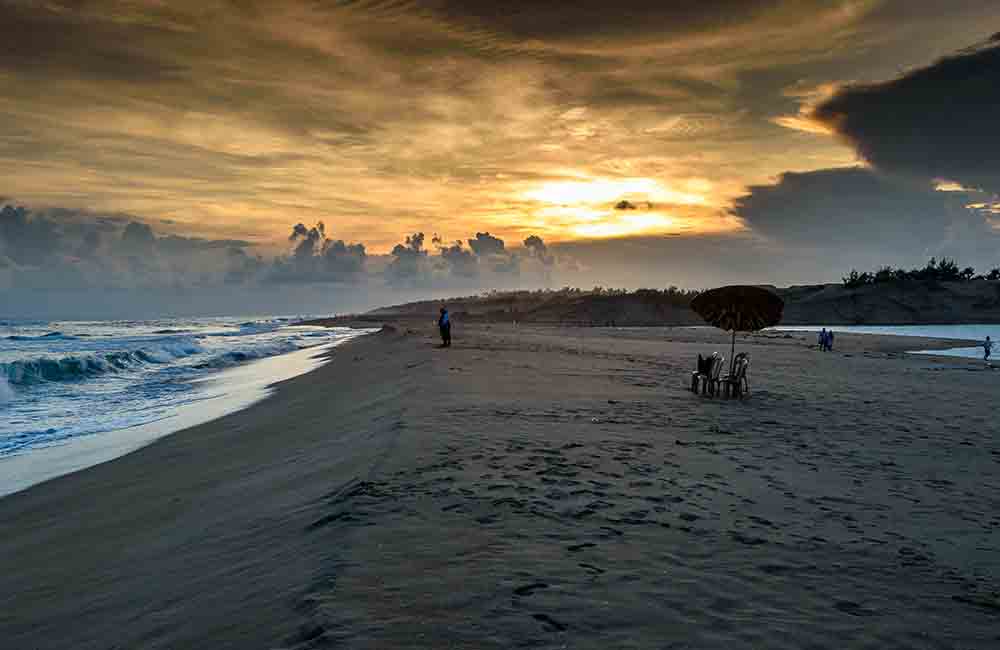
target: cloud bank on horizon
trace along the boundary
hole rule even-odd
[[[468,240],[468,250],[460,240],[447,247],[436,238],[437,252],[433,255],[424,247],[426,235],[421,231],[408,236],[387,255],[369,255],[364,244],[330,238],[322,221],[311,227],[296,223],[287,238],[289,250],[270,259],[254,253],[251,242],[234,239],[209,239],[159,234],[147,224],[126,215],[100,215],[63,209],[34,212],[22,206],[5,205],[0,208],[0,290],[21,289],[159,289],[231,286],[262,287],[295,284],[338,284],[357,289],[392,287],[419,289],[478,289],[485,280],[492,287],[513,287],[524,281],[531,285],[546,284],[545,276],[558,261],[540,237],[532,234],[521,246],[509,249],[503,240],[483,231]]]
[[[675,2],[582,0],[569,7],[520,0],[501,5],[480,0],[305,2],[172,2],[97,0],[90,2],[0,0],[0,156],[3,203],[30,207],[0,213],[0,285],[9,288],[122,288],[273,287],[319,283],[414,290],[558,284],[629,286],[704,285],[749,280],[781,284],[835,280],[850,267],[916,263],[945,254],[984,268],[999,263],[1000,128],[991,118],[1000,85],[1000,8],[984,0],[916,4],[899,0],[695,0]]]

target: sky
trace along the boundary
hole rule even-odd
[[[730,282],[797,284],[837,281],[852,268],[921,264],[932,256],[949,256],[984,270],[1000,265],[1000,127],[993,114],[1000,92],[1000,6],[988,0],[702,0],[536,1],[438,0],[244,1],[198,0],[0,0],[0,207],[0,316],[249,309],[260,312],[353,309],[406,297],[547,286],[703,287]]]

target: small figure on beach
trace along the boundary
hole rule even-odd
[[[984,362],[989,363],[989,359],[991,355],[993,344],[989,335],[987,335],[983,343],[984,353]]]
[[[828,330],[824,327],[819,334],[818,341],[819,349],[823,351],[832,351],[834,336],[832,330]]]
[[[443,305],[440,309],[440,316],[438,322],[438,324],[442,341],[442,347],[450,347],[451,343],[451,324],[447,308]]]

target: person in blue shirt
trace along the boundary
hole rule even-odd
[[[442,306],[440,309],[440,316],[438,322],[440,333],[442,340],[442,347],[450,347],[451,343],[451,325],[449,315],[446,307]]]

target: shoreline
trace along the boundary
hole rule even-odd
[[[728,345],[726,333],[496,326],[459,327],[454,348],[439,350],[430,327],[421,322],[355,338],[333,349],[321,367],[276,385],[274,394],[242,411],[159,439],[134,453],[0,498],[0,637],[24,648],[164,647],[312,648],[340,642],[351,647],[644,647],[676,638],[700,647],[729,647],[792,639],[791,646],[839,647],[876,638],[891,646],[936,641],[971,648],[990,647],[998,569],[997,518],[969,521],[962,513],[991,512],[990,497],[1000,485],[1000,435],[986,405],[1000,377],[952,360],[901,354],[899,342],[868,335],[838,336],[838,351],[819,355],[803,336],[739,336],[736,347],[752,354],[752,397],[742,402],[701,399],[683,389],[695,354]],[[939,530],[949,530],[947,545],[934,538]]]
[[[492,322],[480,319],[463,321],[464,325],[477,328],[513,326],[537,328],[577,330],[658,331],[694,330],[711,331],[717,329],[709,325],[688,323],[627,325],[613,326],[566,322],[520,322],[515,325],[508,321],[498,321]],[[311,319],[301,324],[325,327],[349,327],[357,329],[387,326],[395,326],[407,329],[425,329],[433,319],[419,319],[408,316],[354,315]],[[780,325],[752,333],[739,333],[739,336],[761,336],[778,333],[807,333],[822,327],[884,327],[889,328],[953,326],[992,327],[995,323],[928,323],[899,325],[889,324],[868,324],[827,323],[818,325],[808,324],[796,324]],[[888,337],[909,339],[931,349],[943,349],[947,347],[965,344],[969,346],[981,345],[982,341],[976,339],[939,337],[887,332],[856,332],[849,330],[838,330],[838,333],[853,336]]]
[[[295,407],[298,391],[321,378],[341,378],[348,384],[350,355],[372,349],[385,332],[353,339],[328,351],[329,361],[310,372],[275,384],[272,395],[232,414],[160,438],[128,454],[32,486],[0,499],[0,638],[23,640],[23,647],[43,648],[146,647],[150,630],[159,627],[150,604],[178,598],[176,625],[185,620],[198,630],[173,629],[185,639],[164,647],[200,647],[213,638],[247,647],[258,647],[256,630],[261,624],[282,632],[275,639],[295,633],[292,610],[269,615],[275,602],[313,574],[297,560],[306,545],[296,535],[309,521],[303,520],[288,530],[262,530],[260,536],[240,535],[239,530],[260,530],[265,521],[301,519],[302,503],[285,495],[270,495],[269,478],[279,478],[293,491],[301,479],[274,459],[293,460],[310,446],[324,446],[318,431],[312,429],[289,449],[272,433]],[[91,611],[90,626],[84,631],[78,617],[81,610]],[[151,615],[136,629],[128,629],[143,612]],[[322,498],[322,487],[306,500]]]
[[[46,481],[116,459],[152,443],[158,439],[235,413],[267,398],[273,391],[273,385],[311,371],[323,363],[317,359],[328,354],[329,350],[367,332],[360,332],[345,339],[254,360],[238,366],[223,369],[194,381],[203,396],[182,405],[167,417],[128,427],[71,438],[59,444],[34,448],[28,451],[0,458],[0,499]],[[269,368],[264,380],[256,377],[262,368]]]

